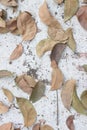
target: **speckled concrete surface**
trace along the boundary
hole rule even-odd
[[[22,2],[19,0],[19,4],[18,11],[14,13],[13,12],[11,8],[8,8],[0,4],[0,8],[6,9],[8,14],[8,18],[17,16],[18,15],[20,10],[23,11],[29,11],[33,16],[34,17],[37,24],[39,30],[41,30],[41,31],[37,33],[35,37],[32,41],[24,42],[22,43],[24,47],[24,52],[22,56],[18,59],[12,62],[12,64],[9,64],[9,56],[16,46],[18,44],[22,41],[21,36],[15,36],[10,33],[2,35],[0,33],[0,69],[6,69],[16,73],[16,75],[19,75],[30,71],[34,76],[38,79],[44,80],[46,84],[46,96],[44,97],[39,101],[34,104],[38,114],[37,121],[40,119],[45,119],[48,124],[53,126],[54,130],[64,130],[68,130],[67,126],[66,125],[66,119],[69,115],[74,114],[75,116],[75,121],[74,119],[75,126],[75,130],[87,130],[87,117],[82,115],[77,114],[72,108],[70,112],[65,109],[61,101],[61,99],[60,94],[61,90],[58,91],[59,99],[59,103],[58,101],[59,107],[59,126],[56,125],[57,120],[57,116],[56,103],[57,105],[56,98],[56,92],[50,92],[50,85],[46,83],[48,82],[49,83],[51,79],[51,78],[50,57],[49,59],[50,52],[47,52],[40,60],[36,54],[36,50],[35,50],[37,43],[41,40],[45,38],[47,38],[47,28],[41,21],[39,17],[38,12],[40,5],[44,2],[41,0],[25,0]],[[87,64],[87,56],[79,57],[75,54],[67,47],[64,52],[59,64],[60,67],[64,75],[65,79],[65,81],[69,79],[73,78],[77,80],[77,90],[79,97],[83,90],[87,89],[87,74],[84,72],[77,69],[79,65],[83,65],[85,63]],[[71,27],[73,28],[74,36],[77,46],[76,52],[83,53],[87,52],[87,31],[84,30],[80,25],[76,17],[75,16],[69,21],[65,24],[63,20],[64,12],[64,6],[63,4],[60,6],[56,4],[53,0],[47,0],[48,6],[50,11],[53,15],[57,19],[60,21],[64,29],[68,29],[66,28]],[[16,103],[16,101],[14,101],[15,107],[13,104],[9,111],[9,112],[3,115],[0,115],[0,124],[2,124],[8,122],[13,122],[15,127],[19,127],[23,130],[31,130],[31,128],[24,128],[23,125],[23,118],[18,107]],[[0,101],[2,101],[6,104],[10,106],[9,102],[5,96],[2,91],[2,87],[8,88],[8,89],[12,91],[15,96],[29,98],[29,96],[21,90],[18,88],[16,86],[13,79],[8,78],[6,79],[0,79]],[[80,0],[80,7],[82,3],[82,0]]]

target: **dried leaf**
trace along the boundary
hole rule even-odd
[[[0,126],[0,130],[14,130],[13,124],[11,123],[7,123],[5,124],[4,124]]]
[[[67,126],[69,129],[70,130],[75,130],[74,123],[73,124],[74,116],[72,115],[68,117],[66,121]]]
[[[82,66],[84,69],[86,73],[87,71],[87,65],[86,64]]]
[[[61,92],[61,98],[64,105],[69,111],[71,106],[73,93],[76,81],[74,80],[70,80],[66,81],[66,82]]]
[[[15,128],[17,129],[13,129],[16,130],[22,130],[19,128]]]
[[[59,43],[57,44],[53,47],[50,57],[52,62],[54,60],[56,63],[57,65],[59,61],[63,52],[66,47],[66,44],[63,44]]]
[[[36,49],[37,54],[40,58],[45,52],[52,50],[53,46],[58,43],[56,42],[58,41],[53,41],[52,39],[44,39],[42,40],[37,44]]]
[[[83,3],[87,3],[87,0],[83,0]]]
[[[63,81],[63,75],[61,71],[58,67],[54,68],[53,67],[52,76],[52,80],[51,87],[51,91],[59,89],[62,85]]]
[[[0,17],[4,20],[6,20],[7,16],[7,13],[3,8],[0,12]]]
[[[29,94],[33,93],[32,92],[32,88],[34,88],[36,84],[36,82],[34,78],[28,75],[23,75],[16,77],[15,81],[18,86],[25,92]]]
[[[48,26],[58,28],[56,29],[61,29],[62,28],[60,24],[51,14],[48,9],[46,1],[45,0],[42,6],[41,4],[41,7],[39,9],[39,14],[40,18],[42,21],[44,23]]]
[[[40,81],[38,82],[37,83],[33,89],[32,93],[30,97],[30,99],[33,103],[41,99],[42,96],[43,98],[45,91],[45,86],[43,82]]]
[[[54,27],[49,27],[48,30],[48,34],[52,40],[66,43],[68,39],[68,36],[63,29],[58,29]]]
[[[64,20],[65,22],[72,18],[74,16],[78,9],[79,3],[79,1],[77,0],[65,0],[65,4],[64,13]]]
[[[13,75],[10,71],[6,70],[0,70],[0,78],[9,77]]]
[[[35,21],[32,17],[30,13],[26,12],[22,12],[19,16],[17,20],[17,26],[20,33],[21,35],[22,33],[23,39],[24,40],[32,40],[34,38],[37,31],[37,29]]]
[[[63,3],[64,0],[53,0],[60,5],[62,3]]]
[[[78,96],[76,91],[76,87],[75,86],[74,90],[72,103],[72,107],[79,113],[82,114],[87,115],[87,110],[83,105]]]
[[[20,45],[16,45],[18,46],[15,48],[10,56],[10,59],[11,61],[17,59],[21,56],[23,52],[23,48],[22,44],[18,44]]]
[[[87,30],[87,5],[83,6],[81,6],[77,12],[76,17],[77,15],[78,20],[83,28],[86,30]]]
[[[76,48],[76,44],[75,40],[73,36],[72,28],[68,28],[66,31],[66,33],[69,37],[68,42],[67,40],[67,45],[70,47],[73,52],[75,52]]]
[[[0,3],[6,6],[16,7],[17,5],[17,4],[16,0],[0,0]]]
[[[2,28],[4,27],[0,27],[0,33],[4,34],[9,32],[10,31],[6,28],[8,27]]]
[[[1,102],[0,103],[0,114],[4,114],[4,113],[8,112],[9,108]]]
[[[30,103],[27,99],[21,98],[17,98],[17,102],[19,106],[21,112],[22,112],[24,119],[24,125],[27,127],[32,126],[36,120],[37,114],[35,109],[31,102]]]
[[[40,123],[38,123],[34,125],[32,130],[41,130],[40,127]]]
[[[43,125],[43,127],[42,125],[40,130],[54,130],[51,126],[47,125]]]
[[[83,91],[83,93],[81,95],[81,101],[85,108],[87,109],[87,90]]]
[[[14,98],[13,94],[12,93],[12,92],[7,89],[3,88],[3,93],[4,91],[5,96],[7,96],[7,97],[9,101],[9,102],[13,102]]]

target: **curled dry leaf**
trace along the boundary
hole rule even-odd
[[[82,66],[84,69],[86,73],[87,71],[87,65],[86,64]]]
[[[43,127],[42,125],[40,130],[54,130],[51,126],[47,125],[43,125]]]
[[[56,42],[58,41],[54,41],[51,39],[45,39],[41,40],[37,45],[36,48],[36,52],[39,57],[40,57],[46,52],[52,50],[53,46],[58,43]]]
[[[73,36],[72,28],[68,28],[66,31],[66,35],[67,34],[69,38],[67,42],[67,44],[71,49],[74,53],[76,49],[76,44],[75,40]]]
[[[41,99],[42,96],[43,98],[45,91],[45,86],[43,82],[39,81],[38,81],[33,89],[32,93],[30,97],[30,99],[33,103]]]
[[[72,79],[73,80],[70,80],[66,81],[66,82],[61,92],[61,98],[64,105],[69,111],[71,106],[72,101],[73,93],[76,82],[76,81]]]
[[[15,48],[10,56],[10,59],[11,61],[17,59],[21,56],[23,52],[23,48],[22,44],[18,44],[20,45],[16,45],[18,46]]]
[[[32,126],[36,120],[37,114],[35,109],[31,102],[30,103],[27,99],[21,98],[17,98],[17,102],[19,106],[21,112],[22,112],[24,119],[24,125],[27,127]]]
[[[6,27],[6,23],[0,16],[0,28],[5,28]]]
[[[51,89],[52,91],[55,90],[59,89],[62,85],[63,83],[63,75],[60,69],[58,68],[60,67],[55,67],[54,69],[53,67],[52,74],[52,78],[51,85]]]
[[[0,17],[4,20],[6,20],[7,16],[7,13],[3,8],[0,12]]]
[[[81,95],[81,101],[85,108],[87,109],[87,90],[83,91],[83,93]]]
[[[69,129],[70,130],[75,130],[74,123],[73,124],[74,116],[75,115],[72,115],[68,117],[66,121],[67,126]]]
[[[68,39],[68,36],[63,29],[58,29],[54,27],[49,27],[48,30],[48,34],[52,40],[66,43]]]
[[[23,40],[32,40],[35,36],[37,29],[35,21],[32,17],[30,13],[26,12],[22,12],[19,16],[17,20],[17,26],[20,33],[23,37]]]
[[[82,114],[87,115],[87,110],[83,105],[77,94],[76,90],[76,86],[74,89],[72,102],[72,106],[78,113]]]
[[[7,70],[0,70],[0,78],[9,77],[11,77],[13,75],[12,72],[11,72]]]
[[[39,14],[40,18],[44,24],[48,25],[46,26],[54,27],[58,29],[62,28],[60,24],[51,14],[48,9],[46,1],[45,0],[42,6],[41,4],[41,7],[39,9]]]
[[[13,94],[12,93],[12,92],[7,89],[3,88],[3,93],[4,91],[5,96],[7,96],[7,97],[9,101],[9,102],[13,102],[14,98]]]
[[[4,114],[4,113],[8,112],[9,108],[1,102],[0,103],[0,114]]]
[[[9,123],[4,124],[0,126],[0,130],[14,130],[13,124],[9,122]]]
[[[34,88],[36,84],[36,82],[34,78],[28,75],[23,75],[16,77],[15,81],[18,86],[25,92],[29,94],[33,93],[32,92],[32,88]]]
[[[56,63],[57,65],[59,61],[65,48],[66,48],[66,44],[63,44],[59,43],[55,45],[52,50],[50,57],[51,61],[53,61],[53,59]]]
[[[0,0],[0,3],[6,6],[15,7],[18,5],[16,1],[17,0]]]
[[[65,0],[65,4],[64,13],[64,20],[65,22],[72,18],[76,13],[78,9],[79,5],[79,1],[77,0]]]
[[[32,129],[33,130],[41,130],[40,127],[40,125],[42,124],[38,123],[34,125]]]
[[[87,30],[87,5],[83,6],[81,6],[77,12],[76,15],[78,19],[78,20],[83,28],[86,30]]]
[[[63,3],[64,0],[54,0],[55,2],[59,4]]]

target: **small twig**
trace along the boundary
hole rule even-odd
[[[58,99],[58,91],[56,90],[57,103],[57,127],[59,124],[59,112]]]

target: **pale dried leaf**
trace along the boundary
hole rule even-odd
[[[17,20],[17,26],[20,33],[23,37],[23,40],[32,40],[34,38],[37,31],[37,29],[35,21],[32,17],[30,13],[26,12],[22,12],[19,16]]]
[[[87,109],[87,90],[86,90],[82,92],[81,97],[81,101],[85,108]]]
[[[6,22],[0,17],[0,29],[1,27],[4,28],[6,27]]]
[[[9,108],[1,102],[0,103],[0,114],[4,114],[4,113],[8,112]]]
[[[54,27],[49,27],[48,30],[48,34],[52,40],[61,42],[65,42],[66,43],[68,39],[68,36],[63,29],[58,29]]]
[[[59,4],[63,3],[64,0],[54,0],[55,2]]]
[[[0,3],[6,6],[14,7],[18,5],[16,1],[17,0],[0,0]]]
[[[38,123],[34,125],[32,129],[33,130],[40,130],[40,123]]]
[[[0,78],[9,77],[13,75],[10,71],[6,70],[0,70]]]
[[[28,127],[33,125],[36,120],[37,114],[35,109],[31,102],[29,102],[29,100],[22,98],[17,98],[17,102],[19,106],[21,112],[22,112],[24,119],[24,126]]]
[[[76,82],[76,81],[72,79],[73,80],[70,80],[66,81],[66,82],[61,92],[61,98],[64,105],[69,111],[71,106],[72,101],[73,93]]]
[[[14,130],[13,124],[9,122],[9,123],[4,124],[0,126],[0,130]]]
[[[39,80],[33,89],[32,93],[30,97],[30,101],[34,102],[33,103],[39,100],[44,96],[45,90],[45,86],[43,82],[40,81]]]
[[[33,93],[32,92],[32,88],[34,88],[36,84],[36,82],[34,78],[28,75],[23,75],[16,77],[15,81],[18,86],[25,92],[29,94]]]
[[[55,67],[57,68],[53,68],[52,72],[52,76],[51,87],[51,91],[59,89],[62,85],[63,83],[63,75],[60,69],[58,68],[60,67]]]
[[[67,42],[67,44],[71,49],[74,53],[76,49],[76,44],[75,40],[73,36],[72,28],[68,28],[66,31],[66,35],[67,34],[69,38]]]
[[[82,114],[87,115],[87,110],[82,103],[78,96],[76,90],[76,86],[74,89],[72,102],[72,106],[78,113]]]
[[[51,61],[55,61],[57,65],[59,62],[63,52],[66,47],[66,44],[59,43],[55,45],[52,50],[51,53],[50,57]]]
[[[77,15],[78,20],[83,28],[86,30],[87,30],[87,5],[83,6],[81,6],[77,12],[76,17]]]
[[[39,10],[39,14],[40,18],[42,21],[44,23],[48,26],[57,28],[58,29],[62,28],[60,24],[51,14],[48,9],[46,1],[44,1],[44,3],[40,6]]]
[[[75,130],[74,123],[73,124],[74,116],[75,115],[72,115],[68,117],[66,121],[67,126],[69,129],[70,130]]]
[[[23,52],[23,48],[22,44],[18,44],[20,45],[16,45],[18,46],[15,48],[10,56],[10,59],[11,61],[17,59],[21,56]]]
[[[9,101],[9,102],[13,102],[14,98],[13,94],[12,93],[12,92],[7,89],[3,88],[3,93],[4,91],[5,96],[7,96],[7,97]]]
[[[72,18],[76,13],[78,9],[79,5],[79,1],[77,0],[65,0],[65,4],[64,13],[64,20],[65,22]]]
[[[43,127],[42,125],[40,130],[54,130],[51,126],[47,125],[43,125]]]

